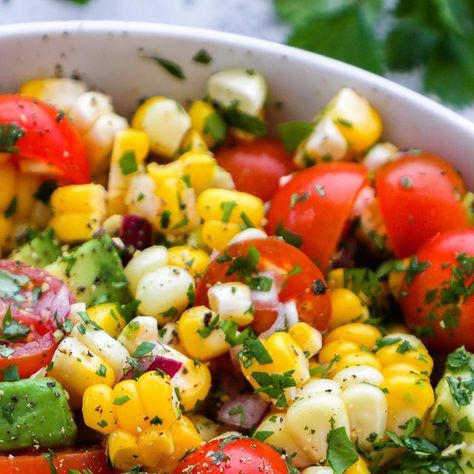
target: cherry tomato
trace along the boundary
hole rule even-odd
[[[269,445],[259,440],[242,437],[229,437],[210,441],[197,451],[187,456],[174,470],[172,474],[235,474],[250,473],[273,474],[287,474],[291,472],[288,462],[282,454]]]
[[[258,271],[271,270],[281,279],[282,288],[278,296],[280,302],[295,301],[300,319],[322,331],[326,330],[330,315],[330,300],[329,295],[326,291],[326,282],[320,270],[300,251],[294,247],[276,238],[269,238],[244,241],[237,243],[227,248],[224,254],[211,262],[198,284],[196,294],[196,305],[208,305],[207,293],[209,288],[219,282],[243,281],[236,272],[228,274],[230,266],[240,257],[245,257],[249,255],[249,249],[253,246],[259,254],[257,267]],[[255,304],[255,317],[252,325],[256,332],[260,333],[271,327],[276,318],[278,310],[278,301],[273,305],[268,306]]]
[[[116,471],[108,467],[106,456],[103,448],[92,448],[75,451],[71,449],[52,454],[51,453],[35,454],[15,454],[7,456],[0,456],[0,472],[3,474],[50,474],[55,471],[58,474],[69,474],[74,469],[82,473],[87,469],[93,474],[110,474]],[[51,464],[52,462],[56,471],[53,470]]]
[[[52,106],[39,100],[18,95],[0,95],[0,123],[7,131],[9,126],[15,126],[15,130],[20,132],[21,136],[16,140],[16,138],[5,147],[0,146],[0,152],[10,153],[15,160],[31,160],[38,161],[45,165],[45,172],[55,174],[65,181],[76,183],[85,183],[90,181],[90,173],[84,145],[76,129],[67,116]],[[9,134],[4,131],[4,136]]]
[[[465,227],[469,225],[468,215],[461,201],[465,193],[464,183],[459,175],[451,165],[439,157],[426,152],[422,152],[418,154],[406,153],[403,157],[384,166],[377,172],[376,181],[376,188],[382,215],[388,234],[388,238],[396,256],[402,258],[413,254],[429,239],[439,232]]]
[[[463,345],[470,351],[474,351],[474,245],[474,229],[462,229],[440,234],[423,246],[409,264],[400,298],[400,302],[407,325],[424,340],[428,347],[441,352],[451,351]]]
[[[50,362],[57,344],[54,333],[62,324],[68,315],[73,299],[65,284],[42,270],[19,263],[7,260],[0,260],[0,374],[10,366],[17,366],[21,378],[28,377]]]
[[[220,148],[216,151],[216,157],[219,164],[232,175],[237,190],[249,193],[259,197],[265,201],[270,200],[278,188],[280,178],[291,173],[295,170],[292,160],[279,140],[267,138],[262,138],[249,142],[241,142],[233,146],[227,145]]]
[[[288,233],[293,242],[325,271],[346,229],[354,202],[361,189],[368,184],[367,177],[367,170],[363,165],[345,162],[333,162],[315,166],[302,171],[276,192],[272,200],[268,216],[267,231],[271,234],[281,235],[288,241]]]

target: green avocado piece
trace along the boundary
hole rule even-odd
[[[47,377],[43,378],[25,379],[13,382],[0,382],[0,451],[7,451],[28,448],[38,445],[42,448],[72,445],[75,440],[77,429],[64,389],[54,378]]]
[[[123,265],[111,239],[107,234],[88,241],[64,255],[55,262],[45,268],[51,274],[64,281],[74,295],[76,299],[89,305],[110,302],[122,304],[130,301],[130,295],[128,291],[128,282],[123,270]]]
[[[51,227],[38,233],[32,237],[30,241],[24,244],[13,251],[10,257],[10,259],[41,268],[57,260],[61,254],[61,247],[59,241],[56,239],[54,231]]]

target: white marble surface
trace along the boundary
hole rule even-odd
[[[157,22],[202,27],[242,34],[280,42],[284,41],[288,31],[286,27],[278,21],[272,7],[272,0],[93,0],[85,5],[78,5],[68,0],[0,0],[0,24],[6,24],[36,21],[65,20],[123,20]],[[391,79],[419,91],[421,87],[420,74],[400,74],[388,75]],[[474,106],[459,111],[465,116],[474,121]]]

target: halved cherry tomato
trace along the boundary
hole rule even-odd
[[[104,448],[99,448],[83,449],[75,451],[71,449],[55,453],[31,454],[15,454],[7,456],[0,456],[0,473],[5,474],[50,474],[54,472],[51,464],[52,462],[58,474],[69,474],[74,469],[82,473],[87,469],[93,474],[110,474],[116,472],[108,466]]]
[[[465,193],[465,188],[462,179],[452,165],[437,156],[427,152],[415,153],[408,152],[401,158],[387,164],[377,172],[376,181],[376,188],[382,215],[388,234],[388,238],[396,256],[402,258],[413,254],[426,242],[437,233],[469,226],[468,214],[463,205],[462,199]]]
[[[228,436],[230,437],[210,441],[197,451],[188,455],[174,470],[172,474],[241,474],[245,473],[276,474],[290,474],[290,468],[285,456],[269,445],[256,439]]]
[[[0,149],[0,151],[10,153],[15,160],[33,160],[45,165],[45,173],[57,174],[60,179],[74,183],[85,183],[90,181],[90,173],[84,145],[81,138],[69,118],[54,107],[39,100],[18,95],[0,95],[0,125],[7,126],[12,124],[20,129],[22,136],[7,149]]]
[[[300,319],[322,331],[326,330],[330,315],[330,300],[329,295],[326,291],[326,282],[320,270],[300,251],[294,247],[276,238],[268,238],[243,241],[230,246],[225,251],[224,258],[218,258],[212,261],[198,284],[196,294],[196,305],[208,305],[207,293],[209,288],[219,282],[242,281],[236,272],[228,274],[230,266],[239,257],[247,256],[251,245],[259,252],[258,271],[273,270],[282,280],[282,289],[278,296],[280,302],[295,301]],[[255,317],[252,325],[256,332],[260,333],[271,327],[277,316],[277,304],[269,306],[255,306]]]
[[[7,367],[15,365],[18,369],[20,377],[24,378],[31,375],[50,362],[57,344],[54,333],[62,324],[68,315],[73,298],[65,284],[42,270],[19,263],[7,260],[0,260],[0,349],[0,376]],[[4,320],[8,313],[12,320]],[[17,331],[11,331],[16,326]],[[22,327],[25,333],[21,335]],[[7,328],[8,324],[14,325]]]
[[[300,246],[301,250],[316,262],[321,269],[325,271],[346,229],[354,202],[361,189],[368,184],[367,169],[361,164],[345,162],[335,162],[318,165],[307,169],[299,173],[285,185],[279,189],[272,199],[268,217],[267,231],[271,234],[281,235],[290,232],[294,241]]]
[[[446,232],[435,237],[421,248],[409,266],[402,289],[400,300],[406,323],[416,334],[420,335],[426,344],[431,348],[441,352],[451,351],[463,345],[470,351],[474,351],[474,228]]]
[[[248,142],[241,142],[234,145],[227,145],[219,148],[216,152],[217,162],[232,175],[237,190],[253,194],[265,201],[270,200],[278,188],[280,178],[294,171],[295,167],[290,156],[286,151],[281,141],[269,138],[263,138]]]

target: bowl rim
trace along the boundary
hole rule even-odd
[[[268,40],[206,28],[151,22],[108,20],[65,20],[58,21],[30,22],[0,25],[0,45],[3,40],[14,38],[19,39],[30,35],[61,34],[65,32],[73,34],[126,33],[130,35],[139,34],[177,38],[183,37],[189,39],[210,41],[230,47],[235,46],[257,50],[263,54],[281,55],[291,57],[302,62],[308,62],[334,73],[355,77],[359,81],[369,86],[376,87],[389,95],[398,96],[408,101],[430,113],[441,116],[453,126],[460,128],[466,133],[474,135],[474,122],[430,98],[384,77],[344,62],[312,52]]]

